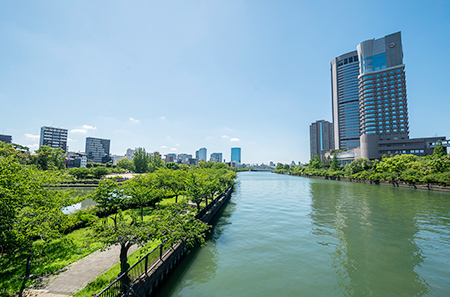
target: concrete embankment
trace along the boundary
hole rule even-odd
[[[293,176],[298,176],[311,178],[315,178],[340,181],[351,182],[370,184],[388,186],[400,187],[405,188],[410,188],[428,190],[447,192],[450,192],[450,187],[435,185],[430,185],[418,184],[399,182],[374,181],[369,180],[352,178],[342,177],[338,177],[318,176],[314,175],[296,174],[290,174]]]

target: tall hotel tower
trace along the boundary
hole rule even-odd
[[[407,107],[405,77],[405,66],[403,63],[403,55],[401,39],[401,33],[399,32],[378,39],[368,40],[361,43],[357,46],[357,50],[360,63],[359,88],[360,125],[361,133],[361,157],[370,159],[379,158],[379,145],[384,141],[403,141],[409,138],[408,118]]]
[[[360,126],[358,74],[359,76],[359,60],[357,51],[353,51],[335,58],[331,62],[332,101],[332,107],[334,131],[334,149],[346,149],[355,148],[360,146]]]

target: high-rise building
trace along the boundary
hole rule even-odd
[[[333,124],[329,122],[324,120],[320,120],[315,122],[310,125],[310,156],[312,160],[315,155],[319,155],[321,159],[327,151],[334,149],[334,141]]]
[[[237,147],[233,148],[231,148],[231,162],[241,163],[241,148]]]
[[[381,140],[402,140],[409,139],[408,114],[407,107],[405,73],[405,66],[403,63],[403,53],[402,48],[401,33],[397,32],[378,39],[367,40],[361,43],[357,46],[358,56],[361,61],[360,70],[359,83],[361,132],[361,156],[364,158],[379,158],[378,143]]]
[[[353,51],[337,57],[331,61],[331,74],[332,96],[332,113],[334,129],[334,149],[347,149],[359,147],[360,143],[359,92],[358,82],[359,68],[359,60],[357,51]]]
[[[89,162],[101,163],[106,163],[110,161],[111,160],[110,155],[110,140],[108,139],[104,139],[88,137],[87,136],[86,141],[85,152],[87,156],[87,158]]]
[[[222,153],[212,153],[210,157],[210,160],[214,162],[222,163]]]
[[[40,138],[40,146],[45,145],[49,146],[53,148],[58,148],[58,147],[62,148],[65,153],[67,149],[67,142],[68,130],[66,129],[57,128],[45,126],[41,127]]]
[[[355,158],[379,159],[384,155],[413,154],[421,156],[433,153],[433,144],[438,140],[445,141],[445,137],[434,137],[409,139],[409,124],[406,94],[405,69],[403,62],[403,51],[400,31],[381,38],[364,41],[357,46],[357,57],[352,56],[356,53],[351,52],[334,59],[331,64],[333,115],[335,142],[335,148],[344,149],[354,148],[355,140],[344,136],[349,136],[348,131],[356,132],[353,124],[359,122],[359,147],[351,150]],[[354,65],[358,65],[358,99],[355,100]],[[354,104],[358,102],[358,119],[355,119]],[[347,105],[347,101],[352,103]]]
[[[207,149],[205,148],[201,148],[197,151],[196,152],[196,158],[199,160],[206,161],[207,159]]]
[[[12,143],[12,136],[8,135],[4,135],[0,134],[0,141],[2,141],[6,143]]]

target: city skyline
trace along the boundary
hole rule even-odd
[[[409,130],[411,138],[450,135],[446,112],[450,107],[447,97],[450,87],[445,81],[450,62],[444,58],[450,47],[450,41],[444,37],[450,25],[446,12],[450,10],[450,4],[440,1],[425,3],[414,2],[407,5],[385,1],[369,2],[317,3],[292,1],[281,4],[268,1],[193,2],[180,4],[135,2],[131,5],[113,1],[106,3],[78,3],[30,1],[26,6],[9,1],[0,13],[2,47],[0,51],[3,57],[0,85],[0,101],[3,113],[0,119],[0,134],[12,135],[13,142],[28,146],[33,151],[39,147],[39,127],[49,126],[67,129],[69,151],[83,151],[86,137],[111,139],[111,154],[123,155],[128,148],[144,147],[148,151],[158,151],[164,155],[170,153],[193,153],[200,147],[206,147],[209,152],[224,152],[223,158],[230,161],[230,148],[240,146],[245,154],[242,161],[246,163],[288,162],[309,161],[309,124],[318,120],[332,121],[330,70],[330,61],[338,55],[353,51],[361,41],[385,36],[401,30],[408,95]],[[333,20],[335,15],[347,15],[337,26]],[[366,17],[375,14],[377,18]]]

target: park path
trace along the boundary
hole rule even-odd
[[[69,265],[64,271],[57,275],[51,277],[44,285],[42,289],[38,290],[29,290],[27,296],[45,297],[43,296],[54,297],[72,295],[79,291],[102,274],[114,266],[119,262],[120,246],[113,246],[109,249],[104,251],[97,251]],[[133,245],[128,251],[128,255],[138,249],[137,245]]]

